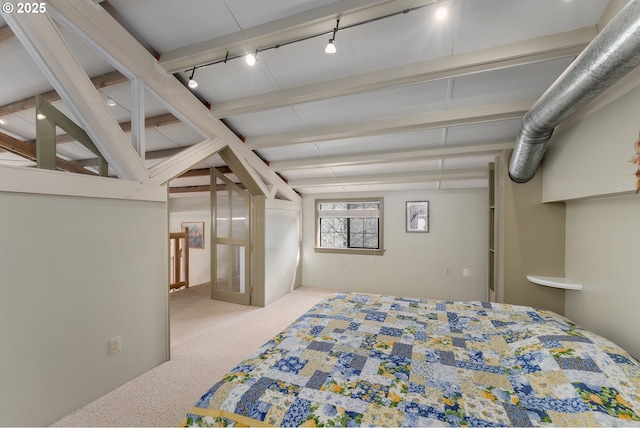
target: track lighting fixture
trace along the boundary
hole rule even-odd
[[[250,53],[246,55],[245,59],[246,63],[250,66],[254,66],[256,64],[257,58],[257,49],[254,55],[254,53]]]
[[[193,78],[196,69],[207,67],[221,63],[226,63],[231,60],[244,57],[246,62],[250,66],[256,66],[258,51],[265,51],[300,42],[313,38],[322,36],[323,38],[327,34],[333,33],[325,48],[325,53],[330,54],[336,53],[335,39],[338,31],[349,29],[402,14],[405,14],[415,10],[433,6],[435,2],[440,4],[441,0],[434,0],[434,2],[430,2],[399,11],[389,13],[385,15],[368,19],[359,22],[351,23],[339,28],[340,18],[336,19],[336,24],[332,32],[326,31],[271,45],[258,47],[254,52],[246,54],[239,52],[236,55],[226,50],[224,58],[198,65],[183,71],[185,73],[191,72],[191,76],[187,85],[191,88],[195,88],[199,85]],[[447,18],[448,14],[448,9],[443,5],[434,12],[434,19],[443,20]]]
[[[332,37],[330,38],[328,43],[325,48],[325,53],[332,54],[336,52],[336,48],[334,44],[334,43],[338,29],[339,21],[339,19],[337,19],[336,26],[333,31]]]
[[[193,89],[197,88],[198,86],[198,82],[194,80],[194,76],[196,68],[195,66],[194,66],[190,77],[188,82],[188,86]]]

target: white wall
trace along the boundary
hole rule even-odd
[[[487,300],[488,236],[488,189],[480,189],[436,191],[407,191],[383,192],[372,194],[349,194],[348,197],[375,196],[384,196],[384,244],[386,252],[383,256],[351,255],[314,253],[315,223],[314,196],[303,197],[303,222],[302,285],[350,291],[380,293],[452,300]],[[405,201],[430,200],[430,233],[405,233]],[[323,194],[321,198],[345,198],[345,193],[327,195]],[[470,276],[462,277],[463,268],[469,268]]]
[[[300,211],[280,209],[271,209],[267,208],[265,222],[265,306],[293,290],[297,278],[300,244]]]
[[[583,291],[566,291],[566,316],[578,323],[612,340],[636,356],[640,358],[640,334],[637,329],[640,324],[640,312],[637,307],[640,300],[640,278],[638,268],[638,243],[640,243],[640,200],[636,195],[601,198],[576,202],[567,204],[566,253],[566,275],[573,280],[583,284]]]
[[[168,359],[168,219],[166,202],[10,193],[0,191],[0,344],[0,426],[45,426]],[[121,336],[121,352],[109,356],[109,339]],[[94,183],[99,181],[73,177],[80,183]],[[102,186],[110,187],[109,182],[101,181]]]
[[[210,206],[209,195],[205,196],[183,198],[171,198],[169,202],[169,208],[170,212],[169,217],[170,232],[181,232],[181,222],[204,222],[204,238],[205,240],[204,249],[189,248],[189,282],[190,286],[201,284],[210,281],[210,256],[211,240],[210,233],[211,229],[210,210]]]
[[[640,199],[634,194],[636,166],[629,162],[634,152],[634,143],[637,139],[640,126],[637,113],[640,106],[640,68],[628,76],[570,119],[551,141],[543,162],[543,201],[566,199],[565,273],[568,278],[583,284],[583,291],[565,291],[565,314],[579,324],[616,342],[636,356],[640,356],[640,338],[638,331],[640,316],[637,303],[640,299],[637,248],[640,241]]]
[[[638,120],[638,109],[640,105],[640,88],[629,84],[640,82],[639,76],[636,82],[627,82],[630,89],[613,102],[598,106],[598,102],[592,103],[596,106],[579,113],[569,124],[559,128],[551,139],[543,161],[544,168],[543,181],[543,201],[547,202],[606,195],[635,191],[636,187],[635,173],[638,166],[629,161],[635,153],[634,144],[638,139],[640,124]],[[606,99],[607,92],[601,96]]]

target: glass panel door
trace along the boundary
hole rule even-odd
[[[218,180],[227,185],[225,190],[217,190],[215,201],[212,201],[212,213],[215,217],[215,240],[216,244],[212,246],[212,271],[216,273],[212,288],[212,298],[218,300],[249,305],[251,296],[250,275],[250,235],[249,231],[250,219],[250,195],[243,189],[236,185],[214,170],[212,177],[212,187],[219,184]]]

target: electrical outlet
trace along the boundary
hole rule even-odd
[[[110,354],[114,354],[121,351],[121,337],[119,336],[110,340],[109,344],[110,348]]]
[[[469,275],[469,270],[468,268],[464,268],[463,271],[463,276],[468,277]]]

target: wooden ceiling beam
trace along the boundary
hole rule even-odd
[[[0,147],[10,152],[23,157],[32,161],[37,161],[36,150],[36,146],[23,141],[21,141],[3,133],[0,133]],[[86,169],[76,163],[65,160],[59,157],[56,157],[56,167],[61,170],[64,171],[89,175],[98,175]]]
[[[194,186],[180,186],[170,187],[168,191],[172,194],[194,193],[201,192],[205,192],[209,193],[211,189],[210,185],[196,185]],[[216,191],[224,191],[228,190],[228,184],[217,184],[216,187]],[[246,188],[240,183],[235,183],[241,188]]]
[[[129,80],[118,71],[114,71],[109,73],[97,76],[91,79],[94,86],[98,89],[129,81]],[[35,97],[30,97],[0,107],[0,116],[3,116],[30,109],[35,107]],[[51,103],[61,99],[56,91],[53,90],[41,95],[45,100]]]
[[[8,25],[4,25],[6,26],[0,27],[0,43],[13,37],[15,35],[14,34],[11,29]]]

